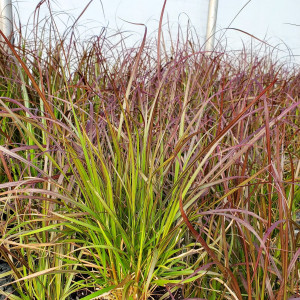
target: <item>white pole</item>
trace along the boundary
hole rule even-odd
[[[216,27],[217,16],[218,6],[218,0],[209,0],[209,7],[207,23],[206,37],[205,50],[207,52],[211,52],[214,50],[214,46]]]
[[[0,28],[1,30],[10,41],[13,45],[13,22],[12,5],[12,1],[10,0],[0,0]],[[3,38],[0,39],[1,40],[3,41]]]

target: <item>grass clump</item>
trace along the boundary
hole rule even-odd
[[[36,35],[31,43],[20,35],[17,44],[7,56],[3,51],[1,56],[0,141],[1,258],[10,265],[13,278],[14,295],[0,290],[9,299],[72,299],[76,293],[85,299],[137,299],[166,298],[181,290],[185,297],[212,299],[284,299],[299,294],[299,236],[295,219],[299,206],[300,149],[299,144],[299,76],[296,70],[288,69],[267,57],[259,58],[249,52],[233,58],[224,52],[207,57],[190,37],[173,44],[170,52],[148,41],[146,32],[140,47],[127,49],[122,35],[118,48],[111,43],[105,32],[80,44],[72,30],[69,36],[62,38],[55,32],[54,18],[43,40]]]

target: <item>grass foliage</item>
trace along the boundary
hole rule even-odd
[[[191,36],[173,41],[168,52],[160,26],[158,45],[147,39],[146,32],[140,46],[127,49],[124,37],[119,35],[120,43],[112,43],[106,32],[80,43],[73,30],[61,37],[55,29],[55,18],[51,15],[51,22],[36,26],[32,39],[25,39],[20,31],[15,48],[7,41],[2,46],[0,66],[0,247],[1,259],[10,264],[15,294],[0,291],[10,299],[64,300],[77,293],[84,299],[151,299],[161,285],[164,289],[160,299],[171,297],[180,288],[186,298],[212,299],[286,299],[299,294],[299,235],[295,219],[299,206],[300,151],[299,134],[300,77],[298,71],[273,61],[268,56],[262,58],[247,52],[238,55],[219,53],[207,56]]]

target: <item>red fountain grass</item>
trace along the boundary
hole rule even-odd
[[[105,32],[82,43],[76,41],[75,31],[69,31],[69,36],[61,38],[55,28],[55,19],[52,15],[47,42],[35,35],[31,44],[20,35],[11,55],[1,54],[0,151],[1,258],[11,267],[13,294],[0,290],[9,299],[64,300],[80,295],[85,299],[175,299],[181,293],[187,298],[210,299],[285,299],[299,295],[299,233],[295,234],[298,224],[294,221],[299,208],[300,191],[299,94],[300,78],[297,70],[289,69],[268,57],[258,57],[245,51],[232,59],[228,53],[216,53],[207,57],[190,35],[183,41],[172,42],[171,51],[167,51],[160,26],[158,49],[145,35],[140,47],[126,48],[125,39],[121,34],[119,45],[111,43]]]

